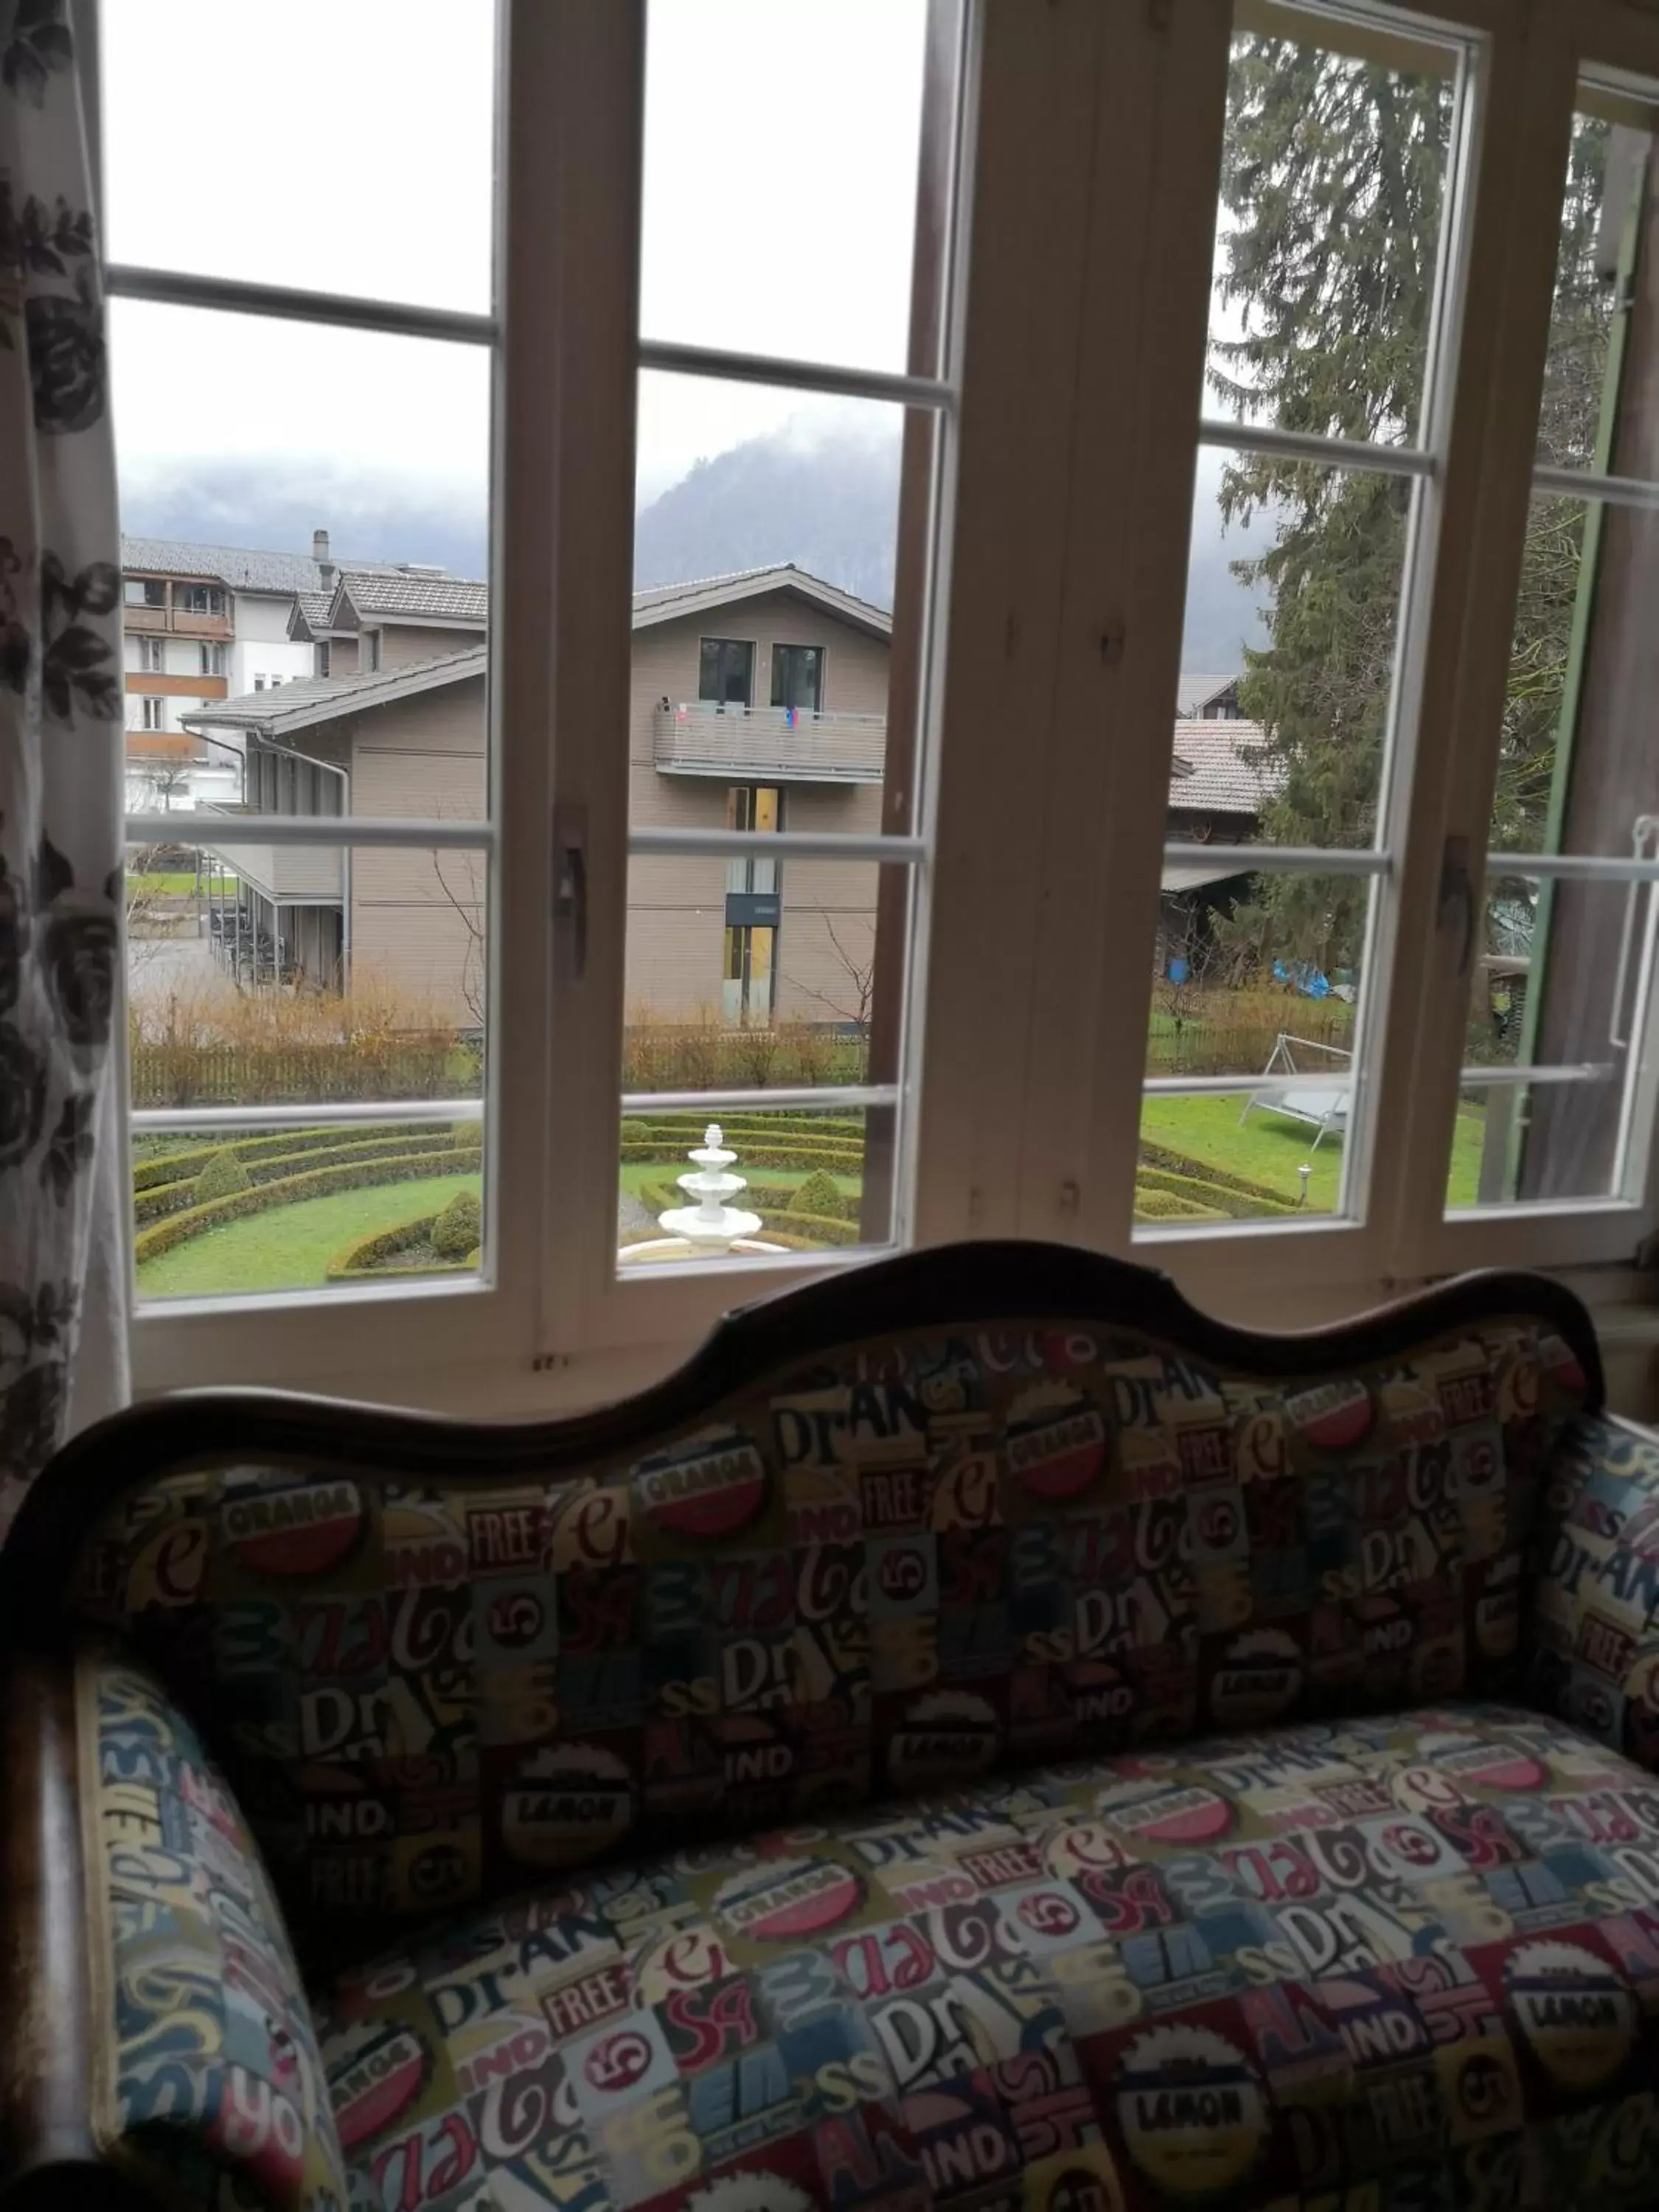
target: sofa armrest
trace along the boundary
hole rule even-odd
[[[88,1648],[70,1660],[27,1662],[8,1705],[9,1754],[33,1748],[33,1778],[16,1770],[9,1778],[7,1850],[28,1876],[1,1901],[0,1996],[8,2021],[30,2021],[30,2033],[10,2039],[0,2079],[0,2188],[29,2175],[29,2203],[220,2204],[228,2195],[291,2212],[337,2212],[347,2198],[341,2154],[310,2014],[279,1910],[251,1834],[190,1723],[152,1676],[118,1655]]]
[[[1564,1432],[1547,1468],[1525,1638],[1534,1702],[1659,1771],[1659,1436],[1608,1415],[1581,1416]]]

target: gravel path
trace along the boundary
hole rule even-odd
[[[619,1235],[656,1228],[657,1224],[655,1217],[637,1195],[624,1190],[618,1193],[617,1228]]]

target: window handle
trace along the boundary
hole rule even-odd
[[[1443,845],[1437,908],[1440,927],[1444,927],[1454,908],[1462,915],[1462,940],[1455,974],[1459,980],[1468,975],[1473,957],[1476,929],[1476,893],[1470,862],[1470,845],[1468,837],[1448,836]]]
[[[587,814],[586,805],[556,803],[554,820],[555,865],[553,915],[556,925],[562,925],[569,949],[569,975],[578,984],[586,978],[588,925]]]

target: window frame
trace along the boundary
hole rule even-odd
[[[825,710],[823,703],[827,688],[828,647],[820,644],[801,644],[775,641],[768,646],[771,693],[770,706],[774,711],[788,708],[790,702],[776,696],[779,686],[779,656],[811,653],[816,656],[817,679],[815,701],[808,709],[794,708],[821,715]]]
[[[1231,5],[1225,0],[1024,11],[965,0],[945,358],[959,398],[942,414],[930,526],[935,591],[918,653],[927,724],[898,1084],[912,1120],[894,1206],[901,1237],[1036,1234],[1127,1252],[1141,1093],[1116,1073],[1143,1060],[1200,395]],[[732,1302],[867,1256],[859,1250],[618,1282],[614,1231],[627,801],[614,744],[628,683],[643,28],[641,0],[596,11],[572,0],[503,0],[497,261],[505,315],[494,384],[491,570],[496,610],[489,699],[499,793],[490,872],[493,994],[486,1089],[486,1279],[146,1309],[133,1324],[138,1382],[258,1379],[322,1384],[505,1413],[588,1401],[662,1370]],[[1376,1008],[1369,1199],[1361,1218],[1181,1235],[1133,1248],[1212,1305],[1262,1310],[1264,1272],[1286,1316],[1461,1263],[1626,1259],[1654,1214],[1651,1196],[1611,1223],[1528,1208],[1502,1222],[1440,1219],[1463,1017],[1446,1011],[1455,931],[1437,897],[1443,839],[1485,823],[1530,466],[1571,99],[1581,66],[1600,63],[1659,79],[1659,25],[1613,0],[1584,0],[1569,35],[1543,0],[1465,0],[1447,13],[1481,48],[1480,124],[1470,146],[1473,185],[1430,605],[1416,647],[1415,747],[1390,834],[1400,868],[1389,985]],[[561,845],[584,846],[594,889],[585,973],[549,920]],[[1096,973],[1079,1010],[1072,963],[1079,944],[1146,947],[1115,983]],[[1006,805],[1009,728],[1019,728],[1023,805]],[[1108,482],[1114,501],[1073,500],[1071,487]],[[504,726],[552,740],[504,749]]]
[[[700,635],[698,641],[699,676],[698,704],[714,706],[720,712],[736,706],[745,712],[753,710],[756,667],[758,656],[758,641],[750,639]],[[710,647],[716,649],[718,675],[723,678],[727,651],[740,653],[747,655],[745,695],[742,699],[729,699],[719,694],[710,696],[702,693],[703,657]]]

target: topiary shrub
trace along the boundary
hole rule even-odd
[[[762,1238],[769,1239],[775,1230],[788,1237],[802,1239],[806,1248],[851,1246],[859,1241],[858,1225],[843,1217],[822,1217],[792,1208],[763,1214]]]
[[[1291,1213],[1298,1210],[1293,1202],[1264,1189],[1247,1190],[1237,1188],[1237,1179],[1221,1176],[1212,1178],[1198,1168],[1186,1175],[1142,1166],[1137,1172],[1137,1188],[1140,1191],[1155,1190],[1187,1199],[1237,1219]]]
[[[276,1206],[358,1188],[374,1187],[424,1176],[477,1172],[481,1166],[481,1146],[473,1130],[474,1141],[444,1152],[424,1152],[398,1158],[318,1169],[249,1188],[208,1203],[194,1205],[161,1221],[135,1237],[134,1262],[139,1266],[205,1230]]]
[[[1223,1209],[1218,1206],[1207,1206],[1193,1199],[1160,1189],[1137,1186],[1133,1210],[1135,1218],[1146,1220],[1226,1218]]]
[[[193,1182],[192,1203],[201,1206],[249,1189],[252,1180],[246,1165],[228,1148],[215,1152]]]
[[[845,1217],[842,1194],[832,1176],[823,1170],[816,1170],[805,1179],[794,1194],[792,1210],[805,1214],[833,1219]]]
[[[637,1116],[623,1117],[620,1126],[620,1135],[623,1142],[641,1143],[648,1140],[651,1132],[649,1124]]]
[[[480,1243],[482,1230],[481,1206],[477,1194],[464,1190],[457,1193],[435,1218],[431,1231],[431,1243],[435,1253],[446,1259],[461,1261]]]

